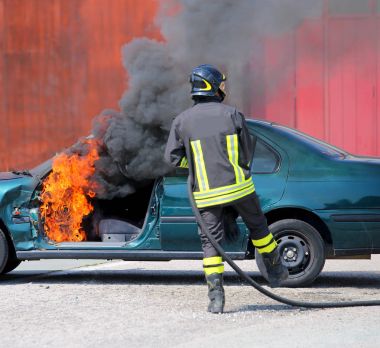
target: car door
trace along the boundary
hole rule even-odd
[[[198,227],[190,205],[187,189],[187,170],[184,176],[183,172],[177,171],[177,175],[165,177],[162,183],[163,187],[163,192],[161,197],[159,231],[161,246],[162,250],[173,251],[201,251],[201,247],[200,238],[198,234]],[[240,225],[240,233],[234,241],[223,242],[222,245],[225,250],[229,252],[242,252],[245,248],[247,236],[245,226]]]

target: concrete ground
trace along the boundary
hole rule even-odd
[[[126,262],[120,261],[106,262],[90,260],[78,261],[25,261],[16,270],[0,279],[0,347],[155,347],[277,347],[380,347],[380,307],[366,307],[334,309],[311,309],[293,308],[276,302],[263,296],[244,283],[226,266],[226,314],[214,315],[206,312],[207,294],[200,261],[142,262]],[[380,299],[380,254],[369,260],[350,260],[328,261],[323,272],[312,287],[293,289],[275,289],[276,293],[294,299],[310,301],[320,301]],[[240,261],[240,265],[258,281],[264,283],[253,261]]]

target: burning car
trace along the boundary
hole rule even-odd
[[[190,205],[186,186],[187,172],[183,170],[147,182],[136,192],[123,198],[101,199],[96,196],[92,182],[78,182],[78,178],[89,178],[98,154],[91,149],[84,164],[80,156],[70,159],[77,162],[74,170],[62,156],[44,163],[29,171],[0,173],[0,273],[4,274],[13,270],[24,260],[55,259],[103,259],[148,260],[201,259],[202,255],[196,223]],[[263,121],[248,120],[248,125],[251,133],[257,137],[252,167],[255,185],[270,228],[278,242],[283,263],[289,268],[290,276],[285,285],[298,286],[310,284],[322,271],[326,258],[370,258],[371,254],[380,253],[380,159],[354,156],[291,128]],[[238,218],[239,233],[232,239],[223,241],[223,246],[233,259],[255,259],[255,251],[248,239],[249,234],[243,222]],[[51,170],[60,165],[60,171]],[[59,173],[65,173],[61,178]]]

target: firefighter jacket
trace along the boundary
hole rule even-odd
[[[207,102],[197,104],[181,113],[173,121],[165,152],[165,160],[175,166],[185,168],[190,167],[190,173],[193,179],[193,191],[196,204],[198,208],[208,207],[218,205],[223,205],[244,198],[255,191],[250,170],[250,162],[252,158],[254,149],[254,142],[248,132],[244,116],[234,108],[218,102]],[[187,162],[192,161],[189,167]]]

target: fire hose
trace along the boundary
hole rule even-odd
[[[192,179],[190,174],[187,183],[188,187],[188,192],[191,205],[197,221],[199,223],[200,227],[207,237],[213,246],[224,260],[226,261],[239,276],[258,291],[264,295],[274,300],[284,304],[297,307],[312,308],[338,308],[347,307],[370,306],[380,306],[380,300],[356,301],[326,302],[308,302],[292,300],[278,295],[268,290],[256,282],[233,261],[224,250],[211,234],[200,213],[195,203],[192,187]],[[191,161],[189,161],[189,166],[191,166]],[[189,168],[189,169],[191,173],[191,168]]]

